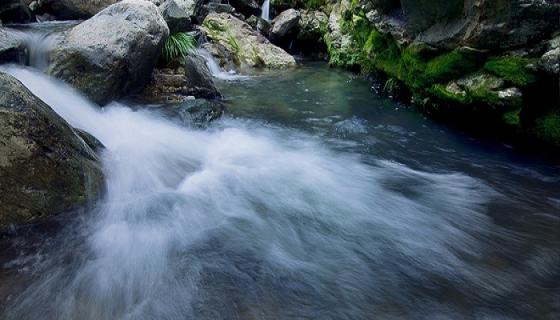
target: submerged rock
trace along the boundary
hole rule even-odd
[[[59,47],[50,53],[51,63],[49,70],[50,74],[65,81],[83,92],[91,99],[100,105],[127,94],[140,91],[149,80],[153,68],[159,56],[165,39],[170,31],[155,5],[149,2],[140,0],[126,0],[110,6],[93,17],[71,29],[64,37]]]
[[[23,86],[18,80],[7,74],[0,72],[0,155],[0,230],[11,224],[27,223],[59,213],[76,208],[99,196],[103,187],[103,176],[98,158],[85,141],[59,116],[48,106]]]
[[[294,9],[289,9],[282,12],[276,17],[272,20],[272,27],[270,31],[271,38],[275,39],[279,39],[284,37],[288,35],[289,33],[294,32],[297,25],[300,19],[300,12]]]
[[[223,13],[211,13],[205,19],[203,25],[202,30],[210,40],[223,46],[230,53],[237,65],[244,67],[259,67],[278,68],[295,66],[295,59],[282,49],[270,43],[263,35],[256,31],[248,24],[229,14]]]

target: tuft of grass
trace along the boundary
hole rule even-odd
[[[169,36],[166,41],[162,50],[162,56],[165,62],[169,62],[179,57],[183,57],[194,52],[196,50],[197,44],[196,39],[192,36],[188,34],[182,32],[178,32]]]

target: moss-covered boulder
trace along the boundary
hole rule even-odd
[[[24,87],[19,81],[7,74],[0,72],[0,155],[0,230],[11,224],[18,224],[32,222],[42,218],[76,208],[99,196],[103,187],[102,171],[97,157],[88,145],[69,125],[48,106]]]
[[[170,31],[155,5],[147,1],[139,0],[125,0],[108,7],[93,17],[76,26],[67,32],[59,46],[54,51],[50,52],[51,63],[48,71],[51,75],[63,80],[81,91],[92,100],[100,104],[104,104],[123,95],[140,91],[150,79],[151,72],[156,63],[165,39]]]
[[[471,74],[450,82],[445,85],[437,84],[433,85],[429,91],[440,101],[450,102],[453,105],[471,105],[470,112],[490,112],[502,114],[506,112],[519,109],[522,105],[522,93],[520,89],[507,86],[507,82],[496,76],[483,72]]]
[[[226,49],[236,64],[240,67],[256,67],[281,68],[295,66],[296,63],[294,58],[282,49],[272,44],[263,35],[256,31],[247,23],[227,13],[211,13],[205,19],[201,28],[211,42],[217,43],[222,47]]]

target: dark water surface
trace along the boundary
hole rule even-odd
[[[88,213],[61,217],[55,221],[5,237],[0,246],[0,319],[556,319],[560,317],[560,166],[514,152],[509,146],[480,141],[434,122],[394,102],[376,95],[367,81],[323,64],[309,63],[295,70],[264,72],[239,81],[220,82],[229,114],[206,129],[185,127],[162,113],[115,104],[99,112],[61,85],[33,74],[15,74],[74,126],[88,130],[108,147],[102,158],[108,179],[108,195]],[[54,89],[63,102],[49,96]]]

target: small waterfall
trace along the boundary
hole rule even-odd
[[[262,6],[261,11],[261,18],[267,21],[270,21],[270,0],[265,0]]]
[[[28,51],[28,59],[27,64],[42,71],[46,71],[49,65],[49,51],[54,47],[57,40],[57,35],[53,33],[38,33],[35,32],[31,33],[24,33],[24,37],[23,41]]]
[[[247,76],[238,75],[232,70],[228,72],[222,70],[212,55],[206,49],[200,48],[197,51],[200,56],[206,60],[206,64],[211,73],[213,77],[223,80],[238,80],[247,78]]]

